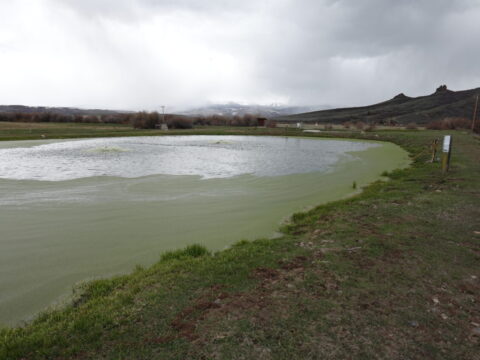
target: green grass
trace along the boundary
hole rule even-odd
[[[274,240],[242,241],[224,251],[213,253],[197,245],[159,255],[159,262],[147,269],[139,267],[132,274],[88,283],[76,290],[73,303],[62,310],[45,312],[31,323],[17,328],[0,330],[0,359],[319,359],[373,359],[477,359],[480,340],[474,330],[480,322],[480,222],[480,140],[469,133],[455,132],[451,171],[443,176],[437,163],[428,163],[430,142],[444,133],[424,131],[387,131],[367,134],[356,133],[344,135],[392,141],[411,152],[413,162],[411,168],[384,174],[389,180],[372,184],[356,197],[320,206],[306,213],[294,214],[291,223],[283,227],[284,236]],[[191,133],[283,134],[276,129],[202,129]]]
[[[194,258],[203,256],[210,255],[210,252],[203,246],[196,244],[185,247],[184,249],[180,249],[171,251],[168,251],[160,255],[160,261],[169,261],[174,259],[179,260],[190,258]]]
[[[128,136],[148,136],[171,135],[199,135],[203,134],[210,135],[227,135],[231,134],[264,135],[282,135],[301,134],[303,131],[292,128],[285,129],[281,128],[270,129],[262,128],[240,127],[198,127],[194,129],[186,130],[177,130],[173,129],[168,131],[154,130],[135,129],[128,125],[110,124],[72,123],[32,123],[0,122],[0,141],[58,139],[81,138],[107,137]]]
[[[77,123],[22,123],[0,122],[0,140],[36,140],[41,139],[87,137],[110,136],[123,136],[124,134],[135,133],[135,131],[131,126],[112,124],[99,124]]]

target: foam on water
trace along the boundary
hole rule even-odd
[[[379,145],[370,143],[324,140],[320,149],[316,140],[269,137],[237,136],[167,136],[157,137],[112,138],[62,141],[29,147],[0,148],[0,178],[22,180],[62,181],[97,176],[110,176],[130,178],[161,174],[166,175],[196,175],[206,179],[211,178],[224,178],[246,174],[258,176],[276,176],[329,170],[336,163],[349,152],[361,151]]]
[[[88,152],[99,153],[108,153],[123,152],[130,151],[127,149],[116,146],[101,146],[103,147],[99,147],[87,150]]]

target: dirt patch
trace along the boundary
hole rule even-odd
[[[276,269],[264,267],[253,269],[251,277],[260,280],[256,287],[250,292],[233,294],[224,291],[222,286],[212,286],[208,292],[196,299],[192,305],[182,310],[171,322],[171,327],[178,333],[173,336],[167,336],[148,340],[148,341],[162,344],[179,338],[183,338],[196,343],[207,341],[205,334],[197,332],[198,327],[206,320],[223,319],[227,317],[231,319],[240,319],[253,312],[255,316],[254,322],[266,323],[282,309],[281,302],[286,297],[283,292],[296,292],[295,282],[302,281],[306,265],[310,259],[305,256],[298,256],[288,261],[279,261],[280,268]],[[216,334],[215,336],[222,338],[223,335]]]
[[[270,279],[274,279],[279,277],[279,271],[274,269],[268,268],[258,268],[253,271],[252,277],[254,277],[263,280]]]
[[[280,268],[283,270],[290,270],[302,268],[308,260],[309,259],[305,256],[297,256],[292,260],[287,262],[283,261],[279,261]]]

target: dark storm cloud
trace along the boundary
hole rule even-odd
[[[474,0],[238,0],[156,0],[39,0],[34,7],[27,1],[9,2],[0,0],[0,9],[12,16],[0,24],[0,62],[9,92],[0,92],[0,101],[61,103],[71,105],[153,108],[163,103],[180,106],[210,101],[285,102],[308,104],[358,105],[383,100],[400,92],[416,95],[433,92],[436,86],[445,83],[456,89],[480,86],[480,73],[477,63],[480,53],[476,43],[480,37],[480,1]],[[14,85],[23,75],[34,85],[27,93]],[[8,66],[16,68],[14,73],[4,70]]]
[[[296,6],[288,9],[289,15],[282,27],[290,29],[291,34],[282,37],[282,46],[278,48],[264,47],[265,56],[274,58],[273,62],[263,62],[262,72],[273,86],[284,89],[288,88],[296,102],[316,103],[325,99],[332,103],[357,104],[384,99],[402,90],[416,95],[433,91],[437,83],[446,82],[457,88],[480,86],[480,72],[475,60],[479,58],[480,52],[478,47],[472,46],[480,35],[480,25],[474,18],[480,15],[479,1],[401,1],[365,0],[354,1],[310,2],[310,6]]]

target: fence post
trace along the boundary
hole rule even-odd
[[[478,103],[479,99],[479,94],[478,96],[477,94],[474,108],[474,112],[473,114],[471,130],[474,131],[475,129],[475,125],[477,114]]]
[[[432,146],[432,156],[431,161],[432,163],[436,161],[435,160],[437,152],[437,147],[439,139],[437,138],[433,141]]]

